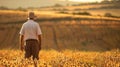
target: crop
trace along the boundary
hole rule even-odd
[[[65,50],[61,51],[51,50],[44,50],[40,51],[39,55],[40,59],[38,61],[36,60],[33,61],[30,57],[30,59],[24,59],[24,52],[22,52],[18,50],[0,50],[0,67],[34,67],[34,66],[36,63],[38,67],[120,67],[120,51],[118,50],[114,50],[103,52],[89,52],[74,50]]]

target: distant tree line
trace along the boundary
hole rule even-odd
[[[112,4],[112,6],[107,7],[107,8],[117,8],[117,9],[120,9],[120,0],[103,0],[101,3],[104,3],[104,4]],[[105,8],[106,8],[106,7]]]
[[[101,3],[97,2],[86,3],[74,4],[71,6],[78,6],[85,5],[98,4],[112,4],[116,6],[116,5],[119,6],[120,6],[119,3],[120,5],[120,0],[102,0],[104,1],[99,2]]]
[[[119,3],[120,5],[120,0],[104,0],[100,3]]]
[[[23,11],[27,11],[27,9],[20,7],[19,7],[15,9],[9,8],[5,6],[0,6],[0,10],[18,10]]]
[[[0,10],[9,10],[9,8],[4,6],[0,6]]]

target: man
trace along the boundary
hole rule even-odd
[[[38,23],[33,20],[35,20],[35,16],[34,12],[29,12],[28,17],[29,17],[27,22],[25,22],[22,26],[21,30],[20,31],[20,47],[22,51],[25,50],[25,58],[31,58],[29,57],[33,56],[33,61],[36,57],[37,61],[39,58],[39,52],[41,49],[41,33],[42,35],[41,30]],[[25,46],[24,44],[25,42]]]

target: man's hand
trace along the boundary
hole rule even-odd
[[[24,46],[22,46],[20,47],[21,51],[24,51]]]
[[[24,49],[24,36],[22,35],[20,35],[20,48],[22,52]]]

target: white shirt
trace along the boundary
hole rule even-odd
[[[20,31],[20,35],[24,35],[24,41],[28,39],[37,39],[38,41],[38,35],[41,35],[42,33],[40,27],[38,23],[32,20],[29,20],[23,24],[22,27]]]

